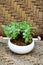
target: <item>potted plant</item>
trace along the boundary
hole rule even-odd
[[[31,29],[34,29],[35,27],[25,21],[23,21],[18,23],[16,22],[12,22],[8,25],[2,25],[2,27],[4,30],[5,35],[8,37],[8,45],[10,49],[11,50],[16,53],[20,54],[24,54],[30,52],[34,47],[34,41],[32,37],[32,34]],[[21,42],[22,39],[22,44]],[[18,43],[18,41],[19,41],[19,42]],[[17,42],[17,43],[16,44],[16,42]]]

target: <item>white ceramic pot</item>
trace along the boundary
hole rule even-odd
[[[34,41],[37,40],[41,40],[41,37],[38,36],[38,38],[33,38],[33,40],[31,44],[24,46],[19,46],[12,43],[11,44],[10,38],[4,37],[1,36],[0,38],[0,42],[4,43],[8,43],[8,46],[10,50],[16,53],[21,54],[30,53],[28,52],[32,51],[35,45]],[[2,40],[3,40],[3,41],[2,42]]]
[[[11,42],[9,39],[8,44],[8,45],[11,51],[16,52],[14,53],[23,54],[28,53],[33,50],[34,46],[34,39],[31,44],[24,46],[19,46],[12,43]]]

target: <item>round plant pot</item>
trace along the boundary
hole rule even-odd
[[[9,39],[8,41],[8,46],[10,50],[16,53],[20,54],[24,54],[28,53],[33,50],[34,46],[34,39],[31,44],[24,46],[20,46],[13,44]]]

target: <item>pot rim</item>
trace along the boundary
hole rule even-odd
[[[7,42],[9,42],[13,45],[19,47],[26,47],[31,45],[34,41],[32,38],[32,42],[29,44],[25,46],[21,46],[14,44],[10,41],[12,39],[8,39],[10,40]]]

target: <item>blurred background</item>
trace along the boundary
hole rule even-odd
[[[39,35],[43,38],[43,0],[0,0],[0,25],[4,24],[8,25],[9,23],[14,21],[15,23],[15,21],[19,22],[24,20],[32,24],[33,25],[35,25],[37,27],[34,31],[33,29],[34,34],[34,38],[35,37]],[[0,35],[4,36],[3,30],[0,26]]]

